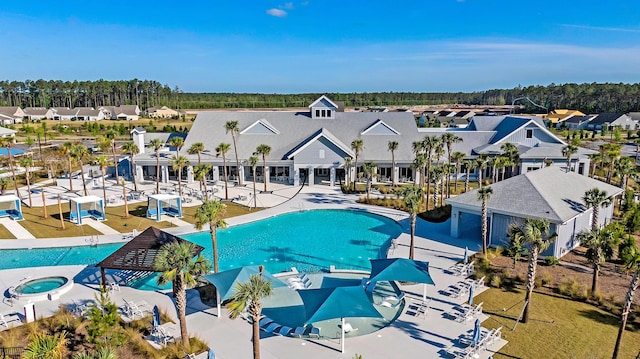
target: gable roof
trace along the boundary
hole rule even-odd
[[[154,227],[149,227],[126,244],[96,265],[96,267],[112,269],[143,271],[155,271],[153,265],[161,247],[167,243],[176,242],[182,243],[188,241]],[[204,247],[196,245],[196,253],[194,253],[194,257],[203,251]]]
[[[323,106],[321,107],[332,107],[338,110],[339,106],[339,105],[334,102],[327,97],[326,95],[323,95],[308,106],[311,108],[318,106],[318,104],[322,104]]]
[[[362,131],[360,135],[400,135],[400,133],[392,127],[385,123],[380,118],[373,123]]]
[[[618,113],[602,113],[600,114],[599,114],[589,122],[589,125],[601,125],[605,123],[612,123],[616,120],[622,116],[622,114]]]
[[[530,217],[546,219],[553,223],[564,223],[587,209],[581,200],[586,191],[595,188],[605,191],[611,196],[622,194],[622,189],[574,172],[568,172],[557,166],[551,166],[545,168],[525,173],[491,185],[493,192],[488,202],[488,209],[493,212],[523,218]],[[478,189],[444,200],[449,204],[480,210],[481,202],[477,198]]]
[[[13,118],[14,118],[18,115],[16,114],[19,113],[20,107],[14,106],[0,106],[0,114]]]
[[[596,115],[589,115],[577,116],[575,115],[568,118],[563,122],[568,123],[574,123],[579,124],[592,119]]]
[[[303,141],[294,148],[290,153],[286,154],[284,158],[288,159],[292,158],[318,139],[322,137],[326,138],[330,142],[350,156],[355,158],[355,155],[352,151],[349,146],[346,145],[336,137],[324,128],[322,128],[308,138]]]
[[[265,119],[260,119],[253,123],[243,130],[238,133],[240,134],[280,134],[280,132]]]

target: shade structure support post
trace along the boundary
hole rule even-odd
[[[156,200],[156,221],[159,222],[160,222],[161,218],[161,207],[162,203],[161,200]]]
[[[425,284],[427,283],[423,284],[423,302],[426,302],[427,296],[427,284]]]
[[[106,276],[104,267],[102,267],[100,268],[101,274],[102,288],[106,288]]]
[[[344,344],[345,338],[345,319],[343,316],[341,319],[341,353],[344,353],[345,349],[345,342]]]
[[[220,293],[217,287],[216,288],[216,295],[217,311],[217,315],[219,319],[221,316],[221,308]]]

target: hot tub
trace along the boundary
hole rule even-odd
[[[69,291],[73,285],[73,281],[66,277],[60,276],[54,276],[50,277],[46,277],[27,280],[22,282],[15,287],[15,292],[20,299],[23,300],[38,301],[59,299],[60,295]]]

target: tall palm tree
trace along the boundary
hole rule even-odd
[[[164,147],[164,143],[159,139],[155,138],[156,139],[152,139],[149,143],[149,147],[154,149],[156,160],[156,194],[160,193],[159,187],[160,177],[160,165],[159,161],[160,155],[160,149]]]
[[[208,194],[206,186],[206,178],[208,174],[212,169],[212,165],[208,164],[200,164],[194,167],[194,177],[200,184],[200,190],[202,191],[204,186],[204,189],[205,199],[208,199]]]
[[[235,137],[239,135],[239,126],[238,121],[227,121],[224,126],[227,133],[231,133],[234,148],[234,152],[236,163],[236,167],[238,172],[239,182],[242,185],[244,182],[244,178],[240,178],[240,162],[238,157],[237,144],[237,138]]]
[[[106,169],[109,164],[109,161],[107,156],[101,155],[102,156],[98,156],[94,159],[95,163],[99,166],[101,172],[102,184],[104,205],[107,206],[106,188],[105,183],[105,178],[106,172],[105,174]]]
[[[458,143],[463,141],[463,139],[457,136],[452,132],[446,132],[442,135],[441,139],[447,150],[447,164],[450,165],[452,164],[452,150],[453,144]],[[446,178],[447,186],[447,198],[450,194],[450,175]]]
[[[344,167],[346,175],[345,178],[345,187],[348,189],[350,186],[350,171],[352,167],[352,158],[348,156],[344,158]]]
[[[591,161],[590,172],[590,177],[594,178],[596,168],[597,168],[600,163],[602,163],[603,158],[604,158],[602,153],[598,152],[599,153],[593,153],[589,155],[590,161]]]
[[[485,154],[480,154],[477,159],[474,167],[478,169],[478,185],[481,189],[483,186],[483,174],[488,165],[488,161],[489,157]]]
[[[197,142],[192,144],[188,151],[187,151],[189,155],[197,154],[198,161],[198,165],[202,164],[201,163],[201,154],[204,150],[205,148],[203,143],[201,142]]]
[[[497,162],[499,157],[497,156],[493,156],[488,159],[488,166],[491,170],[491,182],[492,184],[496,182],[497,172],[497,167],[498,169]]]
[[[607,183],[611,183],[614,170],[616,161],[620,157],[621,153],[622,145],[615,143],[610,143],[605,146],[605,151],[606,157],[609,161],[609,168],[607,174]]]
[[[219,270],[218,250],[217,239],[217,228],[226,228],[226,222],[223,217],[226,207],[224,204],[217,200],[205,200],[201,206],[196,210],[195,215],[196,222],[195,224],[198,230],[202,230],[205,225],[208,224],[212,243],[213,257],[213,267],[216,274]]]
[[[130,156],[130,169],[134,186],[134,190],[137,192],[138,191],[137,187],[136,174],[135,157],[140,151],[139,147],[132,140],[123,144],[122,151]]]
[[[465,168],[465,178],[464,191],[465,193],[469,191],[469,181],[471,170],[473,170],[476,168],[477,162],[476,160],[468,159],[463,162],[463,164]]]
[[[407,211],[409,212],[410,216],[410,247],[409,258],[414,260],[415,234],[415,230],[417,214],[420,210],[420,206],[422,198],[422,191],[418,186],[412,185],[413,186],[404,187],[401,192],[401,194],[403,197],[403,202]]]
[[[273,291],[272,287],[272,283],[263,277],[264,266],[260,265],[259,275],[251,275],[248,282],[238,283],[234,290],[230,301],[227,307],[229,310],[229,316],[234,320],[243,313],[248,308],[249,315],[252,319],[252,331],[253,359],[260,359],[260,327],[259,322],[262,315],[262,307],[261,300],[271,295]]]
[[[174,171],[177,172],[178,178],[178,184],[179,194],[180,198],[182,198],[182,194],[181,177],[183,168],[189,165],[190,161],[184,156],[178,155],[174,155],[171,160],[170,163],[171,164]]]
[[[488,202],[493,192],[492,188],[490,186],[479,188],[477,196],[478,200],[482,202],[481,208],[482,218],[482,230],[481,228],[483,247],[483,254],[486,258],[487,253],[488,237]]]
[[[599,212],[601,205],[606,207],[612,204],[612,199],[608,195],[606,191],[602,191],[597,188],[593,188],[593,189],[586,191],[582,199],[586,206],[592,209],[592,220],[591,227],[592,231],[598,230],[599,224]]]
[[[358,174],[358,160],[361,152],[362,152],[364,145],[364,143],[362,139],[354,139],[351,143],[351,148],[354,152],[355,156],[354,166],[355,170],[355,177],[353,183],[353,191],[357,190],[356,189],[356,185]]]
[[[181,137],[177,136],[172,138],[171,138],[169,143],[171,147],[172,147],[176,148],[176,152],[178,155],[181,149],[184,145],[184,139]]]
[[[247,161],[249,165],[250,165],[252,169],[253,185],[253,192],[254,208],[257,208],[256,186],[256,171],[259,161],[258,157],[254,156],[251,156]]]
[[[423,182],[427,179],[430,179],[431,168],[428,164],[427,159],[427,155],[424,153],[418,153],[415,158],[412,164],[416,173],[420,173],[420,182],[417,181],[418,175],[414,176],[414,185],[418,185],[420,188],[424,188],[425,183]],[[430,187],[430,183],[426,182],[427,190],[423,192],[423,199],[426,204],[428,211],[428,196]],[[429,167],[429,173],[425,172],[427,167]]]
[[[33,165],[33,158],[28,156],[24,156],[19,159],[19,165],[25,169],[25,177],[27,186],[29,205],[29,207],[32,207],[32,199],[30,181],[30,169]]]
[[[453,162],[455,165],[455,169],[454,192],[457,193],[457,186],[461,165],[466,155],[462,152],[457,151],[452,154],[451,158]]]
[[[420,185],[422,188],[424,184],[424,171],[423,171],[426,166],[426,155],[424,152],[424,148],[423,141],[413,141],[412,144],[412,151],[414,152],[415,158],[412,164],[415,166],[416,174],[419,172],[421,173],[421,176],[414,175],[414,179],[413,181],[414,185]],[[420,178],[420,183],[417,182],[418,178]]]
[[[549,235],[550,225],[548,221],[544,219],[540,219],[526,218],[523,224],[519,226],[515,223],[510,225],[508,231],[508,236],[512,237],[516,236],[521,237],[522,243],[529,243],[529,258],[527,279],[526,288],[525,306],[523,313],[522,322],[525,323],[528,321],[531,304],[532,294],[534,288],[537,268],[537,261],[539,254],[547,248],[555,239],[555,234]]]
[[[153,264],[154,270],[161,273],[157,280],[158,284],[162,286],[171,283],[180,326],[180,331],[183,345],[188,348],[190,346],[186,318],[186,306],[187,302],[186,293],[186,289],[194,286],[197,282],[197,278],[202,275],[208,273],[211,267],[210,263],[199,254],[195,260],[192,260],[197,254],[196,246],[190,242],[183,242],[173,241],[162,246]]]
[[[11,149],[12,149],[13,145],[13,140],[15,140],[11,137],[7,137],[3,138],[0,138],[0,139],[2,146],[7,148],[8,160],[9,166],[12,174],[12,178],[15,186],[15,190],[17,195],[21,200],[22,198],[18,187],[18,183],[16,179],[15,169],[13,163],[13,157]]]
[[[396,186],[396,167],[395,156],[395,152],[398,148],[399,144],[397,141],[389,141],[388,144],[388,149],[391,153],[392,159],[392,169],[391,173],[392,177],[392,186]]]
[[[616,241],[616,237],[613,231],[604,229],[600,230],[582,231],[578,233],[576,237],[582,246],[587,247],[586,258],[592,266],[593,272],[591,292],[592,296],[595,296],[598,288],[598,278],[601,267],[601,264],[609,260],[613,257],[614,249],[614,245]]]
[[[509,142],[505,142],[500,148],[503,155],[510,159],[511,166],[511,170],[510,177],[513,177],[515,174],[515,167],[519,164],[520,160],[519,153],[517,146]]]
[[[38,332],[34,333],[21,358],[30,359],[62,359],[66,357],[68,340],[66,331],[62,331],[61,333],[49,334],[45,332]]]
[[[567,160],[567,172],[571,172],[571,162],[572,156],[578,152],[578,147],[572,144],[568,144],[568,145],[562,148],[562,154]]]
[[[72,171],[72,154],[71,150],[73,145],[71,142],[64,142],[60,148],[60,153],[66,157],[68,161],[68,165],[69,185],[69,191],[73,192]],[[14,179],[14,183],[16,183],[15,178]],[[11,162],[10,160],[10,164],[11,166]]]
[[[633,276],[629,284],[628,290],[625,298],[625,302],[621,314],[621,320],[612,358],[613,359],[617,359],[619,354],[621,344],[626,325],[631,309],[635,292],[640,285],[640,251],[637,247],[633,246],[624,264],[626,269],[633,272]]]
[[[268,191],[267,190],[268,172],[267,174],[266,157],[270,154],[271,148],[271,147],[265,144],[261,144],[257,146],[256,150],[256,154],[261,155],[263,160],[263,168],[264,188],[264,192]]]
[[[427,188],[426,191],[425,196],[428,196],[430,192],[430,167],[432,163],[432,157],[436,148],[440,146],[441,139],[436,136],[425,136],[422,141],[422,145],[421,147],[424,152],[425,156],[425,165],[423,175],[421,179],[421,183],[426,183]],[[428,202],[427,204],[427,210],[428,208]]]
[[[82,182],[83,184],[84,195],[87,196],[88,194],[86,184],[85,176],[83,168],[83,160],[89,156],[89,152],[87,147],[80,143],[72,144],[71,151],[71,155],[80,166]]]
[[[231,145],[227,143],[220,143],[216,148],[216,157],[222,156],[223,160],[223,173],[225,184],[225,199],[228,200],[228,174],[226,162],[226,154],[229,150]]]
[[[123,194],[124,208],[124,218],[129,218],[128,203],[126,189],[126,184],[124,180],[120,181],[118,165],[116,143],[115,138],[116,134],[110,130],[106,137],[109,138],[113,157],[113,161],[115,170],[115,176],[117,185],[122,185]]]
[[[623,157],[615,164],[617,174],[621,177],[620,186],[625,190],[627,189],[629,177],[636,173],[637,171],[636,161],[630,157]]]
[[[368,201],[370,199],[371,183],[373,178],[376,174],[377,163],[370,161],[368,161],[363,164],[363,176],[365,177],[366,181],[366,196]]]

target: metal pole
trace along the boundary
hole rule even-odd
[[[345,335],[345,317],[341,318],[341,352],[344,353],[345,349],[345,343],[344,345]]]

